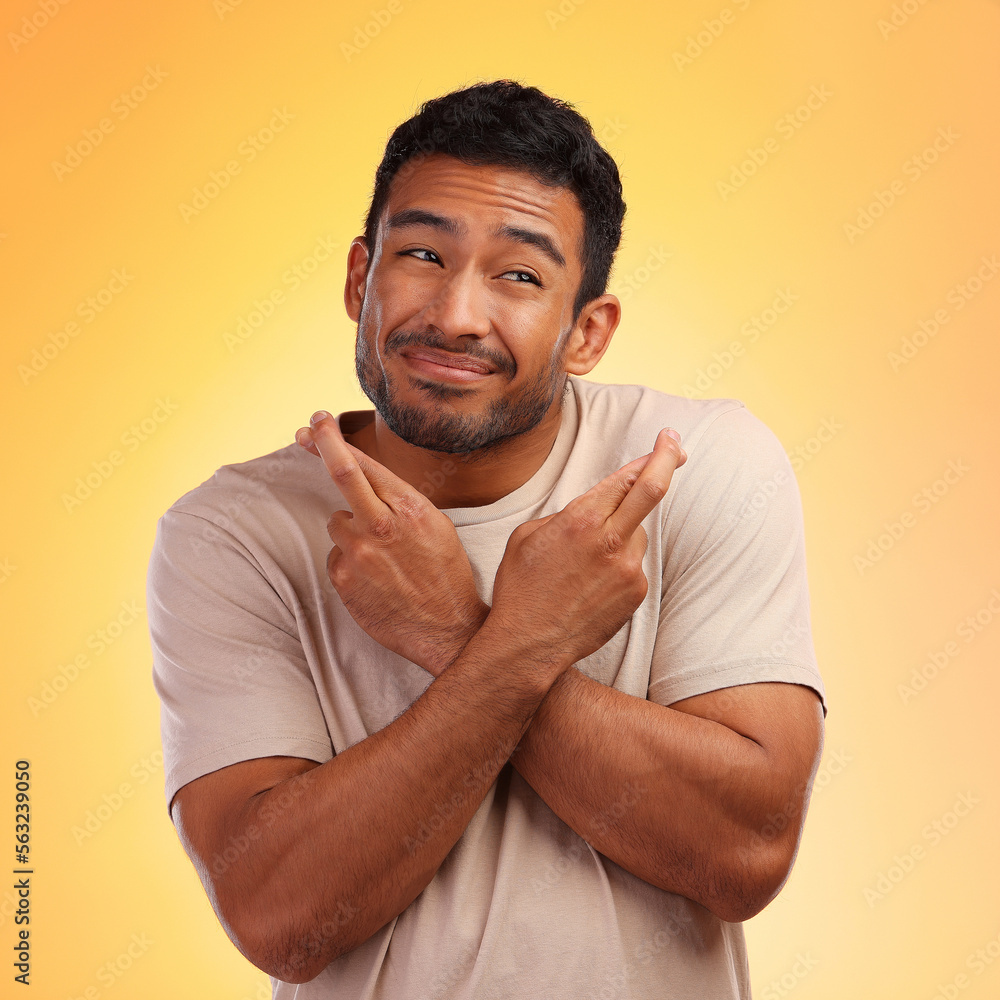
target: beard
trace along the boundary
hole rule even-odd
[[[408,404],[400,400],[395,379],[380,365],[363,332],[365,317],[359,317],[355,365],[360,386],[392,433],[412,445],[432,451],[451,454],[479,453],[476,457],[484,457],[505,441],[531,430],[541,422],[558,394],[569,390],[567,375],[560,365],[564,351],[557,349],[537,377],[512,395],[492,400],[485,413],[463,413],[447,407],[447,400],[463,398],[476,390],[409,376],[431,400],[427,405]],[[449,351],[445,337],[426,331],[395,330],[387,338],[385,349],[387,355],[408,346],[423,346]],[[482,349],[476,344],[470,344],[460,353],[490,363],[496,375],[512,380],[517,370],[513,360]]]

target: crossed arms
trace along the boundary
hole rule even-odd
[[[344,441],[332,417],[313,423],[308,448],[320,456],[352,509],[331,516],[328,576],[355,620],[378,642],[425,668],[436,679],[394,722],[322,764],[300,758],[270,757],[245,761],[200,777],[179,789],[172,805],[173,820],[228,935],[255,965],[287,982],[306,982],[402,912],[430,882],[508,760],[558,816],[605,856],[651,884],[697,901],[725,921],[746,920],[773,899],[790,872],[822,743],[822,710],[815,692],[795,684],[747,684],[661,706],[592,681],[572,665],[604,645],[632,615],[648,589],[641,565],[647,541],[641,522],[666,493],[673,471],[686,457],[676,441],[661,431],[651,454],[627,464],[553,515],[527,522],[512,532],[494,582],[492,608],[479,601],[467,557],[450,520],[417,491]],[[232,863],[212,864],[223,853]]]

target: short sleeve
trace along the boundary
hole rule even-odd
[[[771,430],[740,403],[716,415],[687,449],[688,459],[663,525],[663,580],[657,632],[652,659],[648,698],[663,705],[725,687],[758,682],[800,683],[817,691],[826,714],[825,692],[813,648],[801,502],[795,477],[783,447]]]
[[[239,761],[268,756],[293,756],[324,762],[333,756],[332,745],[294,617],[250,551],[230,533],[204,517],[173,508],[160,519],[147,577],[147,607],[153,654],[153,681],[161,703],[161,726],[168,808],[177,790],[193,779]]]

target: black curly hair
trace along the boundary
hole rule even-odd
[[[617,164],[597,140],[588,121],[569,105],[534,88],[507,79],[477,84],[425,102],[417,114],[398,126],[391,134],[375,176],[373,195],[365,221],[364,238],[369,249],[374,247],[378,224],[387,203],[392,180],[403,166],[438,152],[471,164],[501,166],[525,171],[544,184],[569,188],[575,195],[583,212],[584,230],[580,255],[583,265],[583,274],[574,304],[574,320],[584,305],[605,292],[614,256],[620,243],[625,207]]]

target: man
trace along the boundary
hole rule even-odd
[[[349,248],[345,303],[357,329],[357,376],[376,410],[317,414],[285,450],[223,470],[173,505],[161,521],[150,569],[150,610],[171,816],[226,931],[243,954],[273,977],[276,997],[749,997],[749,978],[741,924],[777,895],[795,856],[822,741],[824,693],[811,645],[800,502],[788,461],[774,435],[736,400],[688,400],[641,387],[584,381],[611,342],[621,306],[605,289],[625,210],[616,167],[577,112],[534,89],[504,81],[474,86],[428,103],[389,138],[364,231]]]

